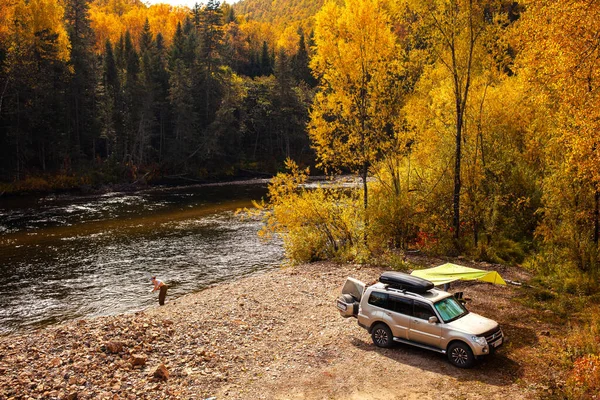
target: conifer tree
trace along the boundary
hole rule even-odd
[[[299,35],[298,50],[293,59],[293,65],[294,75],[298,81],[302,81],[312,87],[316,86],[316,80],[312,75],[309,66],[309,55],[307,50],[307,46],[305,42],[305,38],[303,30],[299,28]]]
[[[271,75],[273,72],[272,65],[272,61],[267,42],[263,41],[259,62],[260,62],[260,75]]]
[[[94,148],[91,144],[95,139],[97,135],[94,131],[97,125],[95,119],[95,105],[94,96],[96,81],[96,74],[94,70],[95,62],[93,52],[94,34],[90,26],[88,0],[69,0],[66,4],[65,17],[71,45],[70,63],[72,67],[72,72],[69,84],[69,104],[71,143],[71,157],[77,159],[81,157],[83,152]]]

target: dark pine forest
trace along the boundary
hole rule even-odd
[[[305,130],[315,83],[308,68],[310,40],[301,27],[295,27],[287,46],[276,46],[274,34],[260,33],[261,27],[237,17],[231,6],[213,1],[188,9],[162,5],[148,7],[135,1],[39,0],[34,2],[12,1],[0,11],[3,27],[0,33],[0,180],[22,190],[54,189],[111,183],[165,181],[200,181],[275,173],[288,157],[308,163],[315,159]],[[170,19],[161,27],[157,22],[161,12]],[[110,17],[130,23],[112,27]]]

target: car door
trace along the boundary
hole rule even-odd
[[[389,296],[389,309],[387,313],[391,321],[390,327],[395,337],[406,340],[408,337],[408,331],[409,331],[413,305],[411,299],[394,296]]]
[[[342,289],[342,294],[349,294],[358,302],[360,302],[363,293],[365,289],[365,283],[359,280],[354,278],[348,277]]]
[[[431,316],[437,316],[432,307],[428,304],[414,299],[413,308],[413,314],[410,320],[410,328],[408,332],[409,340],[419,343],[438,348],[440,348],[442,328],[440,322],[434,323],[433,324],[428,321]]]

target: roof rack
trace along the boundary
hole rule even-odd
[[[386,290],[392,291],[404,294],[408,294],[425,299],[426,297],[421,294],[410,291],[409,290],[396,288],[387,284],[384,285]]]

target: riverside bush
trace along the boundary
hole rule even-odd
[[[279,173],[268,185],[268,202],[255,203],[255,210],[245,210],[251,214],[259,214],[265,224],[259,233],[264,239],[276,234],[282,237],[287,258],[293,263],[300,263],[326,259],[342,261],[356,260],[363,257],[364,251],[361,244],[364,233],[362,210],[358,194],[335,189],[327,189],[320,187],[308,189],[305,184],[308,178],[309,169],[301,170],[292,160],[286,160],[287,173]]]

